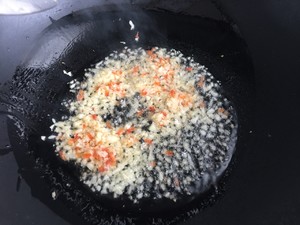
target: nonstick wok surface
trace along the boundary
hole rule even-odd
[[[130,216],[121,214],[117,216],[105,212],[105,208],[99,207],[93,207],[94,201],[90,198],[86,198],[86,193],[78,188],[65,191],[64,183],[73,182],[55,161],[49,161],[49,153],[39,150],[36,141],[40,132],[44,132],[50,124],[51,117],[47,117],[48,114],[54,115],[59,107],[58,103],[55,98],[64,96],[67,88],[66,84],[68,77],[61,74],[62,69],[71,70],[76,76],[80,76],[85,68],[109,54],[113,50],[124,47],[117,41],[123,39],[134,46],[135,42],[130,43],[133,33],[128,32],[128,27],[125,28],[125,23],[118,27],[116,32],[107,25],[108,32],[103,32],[103,28],[95,33],[87,31],[93,28],[93,24],[86,22],[93,18],[97,17],[97,10],[89,10],[83,13],[74,14],[55,22],[43,32],[42,37],[18,69],[10,85],[10,94],[17,97],[10,99],[6,99],[5,107],[10,109],[16,117],[25,122],[25,129],[11,115],[8,124],[15,155],[20,168],[20,174],[30,186],[34,195],[59,214],[73,224],[82,224],[83,221],[71,219],[69,209],[94,224],[106,221],[130,222],[135,221],[142,222],[167,223],[171,221],[178,221],[191,216],[196,212],[210,209],[205,209],[208,204],[213,206],[215,201],[222,200],[222,188],[232,182],[230,176],[220,183],[219,191],[210,193],[195,204],[183,207],[181,213],[176,218],[172,213],[168,216],[157,215],[154,220],[150,219],[134,220],[135,215]],[[150,12],[151,16],[157,24],[145,27],[141,34],[146,34],[147,40],[141,39],[141,46],[146,47],[156,45],[180,50],[186,55],[193,55],[196,60],[208,67],[214,76],[222,82],[226,95],[234,104],[239,115],[240,135],[235,159],[245,157],[245,147],[248,142],[249,131],[255,131],[251,128],[252,98],[255,93],[253,86],[253,71],[245,44],[232,30],[228,24],[204,19],[194,19],[191,25],[191,18],[187,16],[178,17],[172,14]],[[54,190],[68,194],[69,200],[53,201],[49,193]],[[116,18],[114,13],[107,13],[104,19],[110,22]],[[105,27],[102,17],[98,14],[101,27]],[[272,139],[272,133],[264,131],[268,139]],[[13,136],[16,130],[25,132]],[[65,43],[70,43],[67,48],[63,47]],[[234,172],[237,166],[233,164],[232,168]],[[79,33],[83,29],[88,32]],[[62,36],[65,40],[55,40],[61,38]],[[19,140],[20,135],[25,140]],[[96,214],[106,216],[92,216]],[[137,17],[142,18],[137,12]],[[199,27],[196,31],[193,27]],[[63,60],[65,65],[60,64]]]
[[[127,11],[99,12],[98,8],[91,8],[86,10],[75,12],[55,22],[43,32],[30,53],[17,69],[10,85],[10,104],[14,108],[11,113],[24,123],[23,136],[24,140],[20,140],[22,149],[13,143],[14,151],[18,163],[21,169],[21,175],[33,190],[38,192],[41,199],[55,191],[56,200],[77,214],[87,222],[93,224],[102,223],[106,221],[113,221],[119,216],[121,221],[136,220],[144,220],[148,223],[164,223],[181,220],[194,210],[198,211],[222,195],[222,186],[217,189],[211,189],[196,198],[187,196],[175,202],[164,200],[143,201],[139,204],[134,204],[127,200],[98,197],[89,192],[87,188],[79,184],[78,176],[73,167],[68,167],[58,160],[54,153],[53,142],[43,142],[39,136],[49,136],[52,118],[59,120],[62,115],[68,114],[61,104],[63,99],[72,97],[68,90],[68,82],[75,78],[79,80],[83,79],[84,69],[103,59],[113,51],[125,48],[120,41],[125,41],[128,47],[135,48],[141,47],[149,49],[154,46],[173,48],[181,51],[185,55],[194,57],[196,61],[205,65],[222,84],[225,96],[229,98],[238,114],[240,129],[240,143],[245,139],[246,132],[241,131],[247,127],[246,123],[251,107],[251,93],[253,94],[252,66],[247,54],[245,43],[234,33],[228,24],[212,20],[183,16],[179,19],[174,14],[137,10]],[[136,30],[130,31],[128,26],[129,19],[135,21]],[[63,74],[63,70],[71,71],[74,76],[71,78]],[[220,179],[219,174],[206,185],[212,186],[215,179]],[[134,38],[139,31],[140,41],[136,42]],[[233,138],[232,149],[236,145]],[[12,124],[8,129],[13,129]]]

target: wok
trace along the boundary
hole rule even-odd
[[[32,194],[71,224],[94,224],[117,223],[164,224],[180,222],[190,218],[186,223],[192,222],[195,215],[201,215],[214,207],[227,196],[226,189],[235,175],[230,175],[231,169],[235,174],[245,157],[249,155],[247,148],[255,131],[253,125],[254,109],[254,98],[257,92],[254,88],[254,72],[248,47],[237,29],[228,21],[182,15],[164,11],[142,10],[138,7],[114,6],[110,7],[94,7],[72,13],[56,21],[52,20],[52,24],[41,32],[28,54],[18,66],[12,78],[2,90],[2,107],[4,114],[8,115],[7,128],[14,155],[18,164],[20,175],[30,186]],[[125,203],[129,206],[122,209],[124,203],[96,198],[87,190],[82,187],[71,170],[56,159],[51,142],[43,143],[40,139],[41,135],[50,135],[51,118],[57,118],[66,113],[60,104],[62,98],[69,97],[67,82],[73,79],[62,74],[62,70],[72,71],[74,78],[81,79],[85,69],[104,58],[114,50],[120,50],[125,46],[119,41],[125,41],[127,46],[149,48],[155,46],[178,49],[188,56],[192,55],[196,61],[206,66],[215,77],[221,81],[225,96],[232,102],[237,112],[239,124],[237,150],[227,170],[219,179],[217,189],[211,188],[196,199],[188,199],[177,204],[154,204],[150,211]],[[128,20],[134,20],[136,31],[129,31]],[[140,40],[137,44],[133,38],[137,29],[140,34]],[[52,192],[56,192],[57,198],[55,202],[51,197]],[[266,138],[271,139],[273,135],[269,132],[265,132]],[[20,177],[18,184],[22,181]]]

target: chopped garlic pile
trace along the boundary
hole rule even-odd
[[[229,140],[234,125],[228,106],[228,101],[219,94],[219,85],[213,81],[212,76],[201,66],[190,58],[184,58],[180,52],[174,50],[168,51],[162,48],[155,48],[147,51],[140,48],[133,50],[126,48],[120,53],[113,53],[97,64],[95,68],[85,72],[86,79],[81,83],[75,80],[70,83],[70,91],[76,93],[76,100],[64,102],[70,111],[70,117],[54,123],[56,136],[56,150],[62,159],[66,161],[72,161],[82,168],[81,180],[93,190],[103,194],[112,193],[117,197],[124,194],[135,202],[144,197],[160,198],[164,197],[176,200],[178,194],[190,194],[189,186],[199,179],[202,172],[225,160]]]

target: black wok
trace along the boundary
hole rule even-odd
[[[239,159],[243,159],[249,153],[245,150],[251,140],[252,133],[256,132],[253,127],[254,99],[256,92],[254,88],[254,74],[252,63],[246,43],[228,22],[174,14],[175,13],[144,10],[137,8],[112,8],[106,9],[95,7],[76,12],[54,22],[41,33],[31,50],[17,68],[14,76],[3,90],[2,101],[3,111],[8,111],[8,133],[20,171],[20,176],[28,183],[31,188],[33,195],[42,201],[54,211],[72,224],[100,224],[108,222],[118,223],[165,224],[184,220],[206,211],[208,206],[213,206],[226,198],[226,188],[231,181],[230,171],[238,170]],[[150,48],[154,46],[173,48],[181,51],[186,55],[191,55],[199,62],[209,68],[210,72],[222,83],[224,94],[233,104],[237,112],[239,125],[237,150],[228,169],[219,180],[217,189],[213,188],[203,194],[196,199],[190,199],[175,206],[158,204],[152,207],[162,207],[157,210],[144,211],[143,207],[137,208],[128,207],[124,210],[117,202],[93,198],[94,196],[82,187],[72,172],[58,161],[53,153],[51,143],[41,143],[40,135],[50,135],[51,118],[57,118],[66,112],[60,105],[62,99],[69,95],[67,83],[71,78],[62,74],[62,70],[72,71],[74,77],[80,79],[85,69],[104,58],[114,50],[122,49],[124,45],[119,42],[124,41],[132,48],[139,47]],[[129,31],[128,19],[133,19],[140,34],[140,40],[137,44],[134,39],[135,32]],[[50,196],[53,191],[58,194],[58,199],[54,201]],[[266,137],[271,138],[272,134],[266,132]]]

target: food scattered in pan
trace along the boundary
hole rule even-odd
[[[64,118],[59,122],[54,121],[55,143],[57,153],[62,160],[73,163],[80,168],[81,174],[80,180],[93,191],[102,194],[112,194],[116,198],[122,195],[127,197],[134,202],[138,202],[144,198],[160,199],[165,198],[177,201],[180,196],[193,194],[195,188],[206,172],[214,173],[227,163],[230,157],[229,148],[237,126],[233,109],[229,101],[222,95],[220,86],[205,67],[196,62],[190,57],[185,58],[181,52],[157,47],[147,50],[141,48],[132,50],[126,47],[120,52],[115,52],[111,54],[93,68],[86,71],[84,81],[73,80],[70,84],[70,91],[76,93],[76,98],[63,102],[70,112],[70,116]]]

